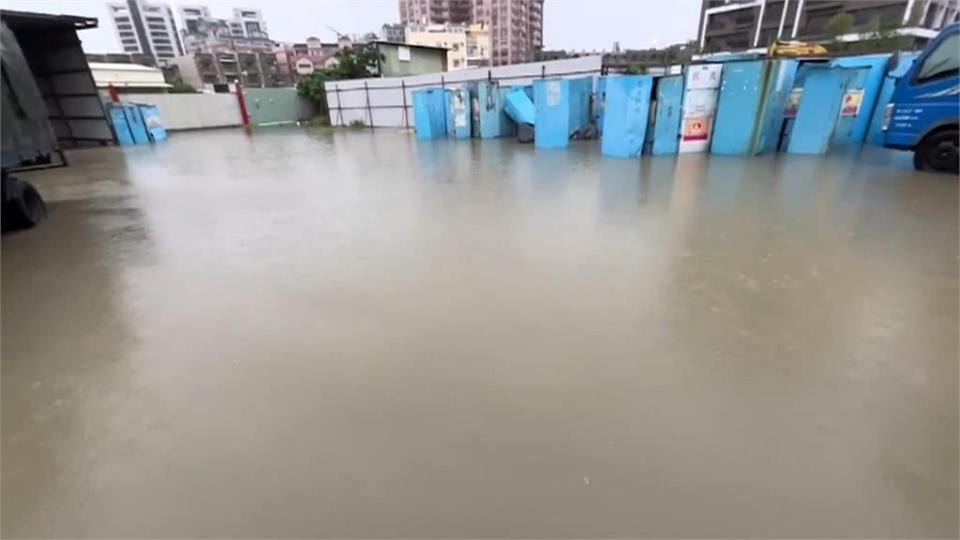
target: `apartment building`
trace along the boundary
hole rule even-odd
[[[275,54],[271,52],[240,52],[233,50],[218,50],[220,51],[196,52],[175,58],[172,62],[180,79],[198,89],[209,88],[216,84],[231,83],[238,82],[247,87],[265,87],[288,86],[292,83],[289,75],[281,72]]]
[[[488,25],[484,23],[474,23],[467,26],[466,37],[466,50],[465,59],[467,68],[483,67],[492,65],[491,58],[492,58],[491,35],[490,30]]]
[[[438,24],[411,24],[406,27],[405,43],[415,45],[443,48],[447,50],[447,69],[451,71],[476,67],[489,66],[491,58],[490,35],[489,29],[482,22],[468,25]]]
[[[405,35],[405,26],[402,24],[383,24],[379,36],[381,40],[386,41],[400,43],[404,43],[406,38]]]
[[[474,21],[473,6],[474,0],[399,0],[400,19],[402,23],[437,24],[467,24]]]
[[[267,25],[262,16],[262,12],[258,9],[233,8],[233,18],[227,22],[230,27],[231,35],[235,37],[268,39]]]
[[[494,66],[532,61],[543,45],[543,0],[474,0],[474,9],[476,20],[488,22],[491,34],[492,62]]]
[[[844,40],[855,41],[880,28],[897,28],[896,33],[929,40],[941,27],[958,19],[958,4],[956,0],[702,0],[698,42],[702,51],[740,50],[766,46],[775,39],[820,40],[828,38],[827,23],[840,12],[851,15],[853,24],[848,35],[842,36]]]
[[[109,14],[124,52],[134,54],[144,54],[153,57],[159,65],[168,65],[172,59],[184,53],[173,14],[168,5],[141,0],[127,0],[123,2],[111,2],[107,4]]]
[[[183,22],[182,39],[186,53],[227,51],[246,52],[272,52],[273,44],[268,35],[266,24],[259,10],[240,8],[233,8],[233,19],[215,18],[206,6],[196,5],[183,5],[179,10]]]
[[[455,24],[460,25],[483,24],[490,37],[490,65],[502,65],[530,61],[543,46],[543,0],[399,0],[401,22],[410,25],[434,25]]]

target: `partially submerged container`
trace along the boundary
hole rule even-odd
[[[512,119],[517,124],[523,124],[534,125],[536,120],[536,109],[532,100],[529,96],[524,87],[513,87],[508,90],[504,96],[504,110],[508,117]]]
[[[590,119],[590,104],[592,92],[592,78],[570,80],[560,79],[542,79],[534,81],[534,104],[536,108],[535,146],[539,148],[563,148],[568,146],[571,135],[589,125]]]
[[[741,155],[751,155],[776,149],[783,121],[783,110],[791,89],[793,78],[797,68],[797,61],[787,58],[727,62],[724,66],[711,145],[711,153]]]
[[[649,120],[650,100],[654,77],[647,75],[625,75],[606,78],[605,89],[606,95],[605,99],[601,143],[601,153],[608,156],[621,157],[636,157],[642,153]]]
[[[446,92],[441,88],[428,88],[412,91],[412,97],[413,113],[416,138],[422,140],[427,140],[445,138],[447,134],[447,101]]]
[[[889,67],[895,66],[897,61],[892,61],[889,54],[872,55],[835,58],[829,63],[833,67],[840,67],[852,70],[852,76],[843,99],[843,103],[832,143],[834,147],[846,145],[863,143],[869,131],[872,115],[884,82],[884,76]]]
[[[470,139],[471,133],[470,92],[466,85],[462,85],[451,89],[447,91],[447,134],[450,138],[459,139]]]
[[[790,133],[787,152],[797,154],[823,154],[829,150],[844,102],[844,96],[849,86],[855,81],[857,74],[852,69],[823,66],[816,66],[810,68],[806,73],[801,101]]]
[[[506,114],[504,106],[504,100],[506,93],[505,89],[501,88],[497,81],[488,80],[476,83],[476,94],[474,98],[477,112],[473,116],[476,120],[478,125],[474,126],[474,131],[481,139],[494,138],[510,135],[516,130],[515,125]]]
[[[670,75],[661,77],[655,80],[656,92],[656,107],[652,151],[653,155],[673,154],[678,153],[680,130],[682,116],[683,86],[683,75]]]

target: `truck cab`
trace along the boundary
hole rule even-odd
[[[953,23],[942,30],[927,46],[908,71],[897,83],[890,103],[885,110],[884,125],[884,143],[886,147],[914,151],[914,167],[920,170],[957,173],[960,162],[960,70],[960,23]]]

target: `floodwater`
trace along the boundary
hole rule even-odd
[[[825,158],[807,156],[603,158],[588,141],[564,151],[540,151],[508,141],[419,143],[393,131],[320,133],[272,128],[248,138],[237,130],[183,133],[156,147],[75,151],[72,167],[28,174],[49,201],[50,219],[35,230],[4,236],[2,245],[2,534],[6,537],[885,537],[955,537],[958,532],[958,180],[909,170],[909,155],[873,149]]]

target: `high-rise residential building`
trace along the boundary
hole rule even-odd
[[[268,38],[267,26],[265,21],[262,16],[262,12],[257,9],[233,8],[233,19],[228,21],[232,36],[236,37],[255,38]]]
[[[492,51],[492,65],[496,66],[531,61],[543,45],[543,0],[473,0],[475,21],[489,23]]]
[[[259,10],[234,8],[232,20],[213,17],[206,6],[196,5],[185,5],[180,7],[180,13],[183,24],[182,37],[184,49],[187,53],[202,52],[272,52],[273,46],[266,29],[266,25]]]
[[[405,33],[405,25],[401,24],[383,24],[379,36],[381,40],[391,42],[404,43],[406,38]]]
[[[849,14],[851,23],[848,34],[842,37],[846,41],[854,41],[880,29],[896,29],[898,35],[928,39],[934,36],[937,30],[958,18],[958,4],[956,0],[702,0],[698,42],[700,48],[705,51],[739,50],[768,46],[773,40],[821,40],[829,37],[828,22],[839,13]]]
[[[402,23],[437,24],[465,24],[473,22],[473,0],[399,0],[400,19]]]
[[[399,0],[401,23],[426,25],[437,24],[484,24],[488,30],[490,35],[491,64],[495,66],[530,61],[543,46],[543,0]]]
[[[173,14],[167,4],[151,2],[144,0],[127,0],[123,2],[112,2],[107,4],[108,10],[124,52],[144,54],[154,57],[158,65],[168,65],[173,58],[184,53]]]

